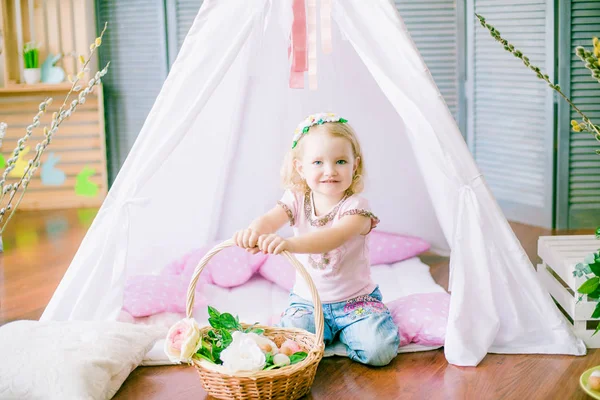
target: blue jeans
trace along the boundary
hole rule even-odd
[[[323,305],[324,323],[324,339],[325,345],[330,345],[339,333],[339,340],[347,347],[348,358],[361,363],[376,366],[383,366],[388,364],[397,354],[400,341],[397,328],[389,311],[382,301],[382,296],[378,287],[369,295],[361,296],[345,301]],[[283,314],[278,326],[301,328],[315,334],[314,309],[312,302],[291,293],[289,306]]]

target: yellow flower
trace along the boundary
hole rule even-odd
[[[593,45],[596,46],[598,45],[599,41],[600,40],[596,37],[593,37]]]
[[[101,42],[101,38],[99,37],[95,39],[95,44],[96,46],[100,46],[102,41]]]
[[[84,77],[84,73],[85,72],[81,71],[77,74],[77,77],[78,79],[82,79]]]
[[[80,54],[79,59],[79,61],[83,64],[85,64],[85,59],[82,54],[81,56]]]
[[[578,126],[578,122],[576,120],[572,120],[571,123],[571,124],[573,127]]]
[[[573,125],[573,130],[576,132],[581,132],[582,130],[580,126],[578,125],[574,126]]]
[[[93,42],[90,46],[90,51],[93,51],[95,48],[96,46]]]

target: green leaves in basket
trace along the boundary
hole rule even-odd
[[[220,314],[216,309],[211,306],[208,306],[208,314],[210,318],[214,318],[214,319],[218,320],[220,316]]]
[[[239,322],[239,318],[237,316],[235,317],[229,313],[220,313],[214,308],[208,305],[208,311],[209,317],[208,321],[211,326],[216,330],[243,331],[243,328]]]
[[[287,365],[281,364],[274,364],[273,360],[274,356],[270,353],[266,353],[266,360],[265,367],[262,369],[266,371],[286,366]],[[307,357],[307,352],[296,352],[290,356],[290,365],[295,364],[303,360]]]
[[[254,324],[248,327],[244,330],[243,331],[244,333],[248,333],[252,332],[258,334],[256,335],[261,335],[264,333],[264,329],[256,328],[254,327],[259,324],[258,323],[254,323]]]
[[[598,277],[594,277],[589,279],[585,282],[579,287],[578,292],[584,294],[590,294],[594,292],[598,287],[600,284],[600,278]]]
[[[201,346],[196,353],[197,358],[203,359],[212,363],[215,363],[215,360],[212,354],[212,352],[211,345],[207,342],[205,340],[201,340]]]
[[[208,306],[209,323],[212,328],[205,333],[202,338],[202,345],[196,353],[197,358],[218,364],[223,363],[220,357],[221,352],[233,342],[232,332],[239,331],[246,333],[252,332],[260,335],[264,334],[264,330],[256,327],[257,323],[245,328],[240,324],[238,315],[234,317],[231,313],[221,313],[213,307]],[[295,364],[307,358],[307,352],[297,352],[290,356],[290,365]],[[281,364],[275,365],[273,361],[273,355],[270,353],[266,353],[266,362],[264,370],[268,370],[284,366]]]
[[[297,352],[290,356],[290,365],[292,365],[304,360],[307,356],[307,353],[305,352]]]
[[[196,353],[209,358],[214,362],[218,364],[222,364],[220,357],[221,352],[228,346],[230,345],[233,340],[231,332],[236,330],[243,331],[242,327],[237,316],[235,317],[229,313],[221,313],[213,307],[208,306],[208,313],[209,317],[208,322],[213,329],[208,331],[204,338],[209,342],[210,347],[207,351]]]

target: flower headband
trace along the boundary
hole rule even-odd
[[[321,125],[327,122],[334,122],[345,123],[349,122],[345,119],[340,117],[333,113],[319,113],[317,114],[310,115],[303,120],[298,126],[295,130],[292,147],[293,150],[296,147],[298,142],[302,136],[308,133],[310,127],[317,125]]]

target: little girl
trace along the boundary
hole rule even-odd
[[[339,340],[346,345],[348,356],[355,361],[375,366],[385,366],[396,356],[399,344],[398,331],[377,287],[371,279],[367,235],[380,221],[370,210],[368,201],[357,194],[363,190],[363,158],[356,135],[346,120],[330,113],[308,116],[297,128],[282,170],[283,183],[287,189],[278,204],[264,215],[253,221],[248,228],[235,233],[233,239],[237,245],[253,253],[260,252],[278,254],[285,250],[296,254],[299,261],[303,264],[313,280],[323,304],[325,345],[330,344],[339,333]],[[300,275],[296,273],[296,281],[290,297],[290,304],[282,316],[279,326],[301,328],[315,333],[314,311],[309,288]],[[275,234],[288,220],[294,231],[294,237],[283,238]]]

